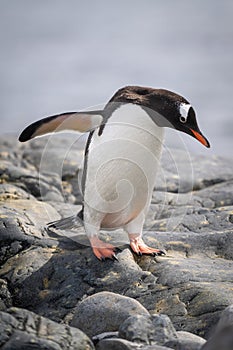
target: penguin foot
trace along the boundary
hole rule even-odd
[[[102,241],[97,237],[94,237],[90,238],[91,247],[92,247],[94,255],[100,260],[103,261],[106,259],[118,260],[115,254],[115,247],[112,245],[108,243],[106,243]]]
[[[143,254],[147,254],[155,256],[160,255],[166,255],[166,254],[163,250],[152,248],[146,245],[142,239],[141,237],[135,237],[135,235],[129,235],[130,241],[130,246],[134,253],[135,252],[137,255],[142,256]]]

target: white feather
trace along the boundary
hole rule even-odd
[[[180,114],[185,120],[186,122],[188,115],[189,110],[191,106],[192,105],[185,103],[181,103],[179,107]]]
[[[100,226],[110,228],[121,227],[133,220],[142,212],[146,212],[150,203],[152,193],[161,152],[164,132],[162,128],[158,127],[140,106],[131,104],[126,104],[115,110],[112,115],[108,120],[103,131],[102,135],[98,135],[99,129],[95,130],[90,144],[88,157],[84,199],[84,221],[89,227],[87,234],[92,235],[90,225],[94,228],[93,233]]]

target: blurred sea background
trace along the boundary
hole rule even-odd
[[[167,131],[167,145],[178,147],[184,142],[189,151],[206,155],[212,153],[220,155],[232,156],[233,118],[233,1],[229,0],[218,1],[214,0],[148,0],[142,1],[136,0],[116,1],[102,0],[96,1],[66,0],[1,0],[0,5],[0,46],[1,50],[0,81],[0,133],[19,134],[25,126],[43,117],[66,111],[81,110],[107,102],[117,89],[126,85],[138,85],[165,88],[184,95],[194,106],[201,130],[211,143],[212,149],[208,150],[189,136],[179,134],[172,130]]]

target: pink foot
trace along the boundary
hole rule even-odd
[[[139,255],[145,254],[154,255],[165,255],[165,253],[163,250],[152,248],[146,245],[142,239],[141,237],[136,236],[132,234],[133,235],[129,235],[130,241],[130,246],[133,251],[134,252]]]
[[[113,245],[106,243],[102,241],[97,237],[94,237],[90,238],[91,247],[92,247],[94,255],[100,260],[104,260],[107,258],[112,259],[116,259],[117,261],[117,258],[115,254],[115,248]]]

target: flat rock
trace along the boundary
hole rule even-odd
[[[137,301],[131,298],[123,296],[119,294],[108,292],[100,292],[86,298],[78,305],[76,309],[72,320],[71,325],[79,328],[83,330],[88,336],[93,336],[99,333],[112,331],[116,331],[119,327],[129,316],[134,315],[149,315],[148,311]],[[90,320],[95,320],[95,322],[90,322]]]

